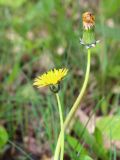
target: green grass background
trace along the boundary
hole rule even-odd
[[[91,71],[89,83],[86,95],[83,101],[83,108],[90,108],[90,114],[104,96],[104,100],[100,104],[95,115],[100,116],[107,116],[110,114],[120,116],[120,11],[120,0],[85,1],[81,0],[29,0],[0,0],[0,124],[6,126],[10,141],[16,144],[19,138],[16,138],[16,130],[20,129],[22,141],[21,147],[25,152],[25,137],[29,137],[31,132],[34,133],[34,138],[37,143],[39,149],[46,144],[51,156],[54,151],[59,131],[59,125],[58,110],[55,97],[47,88],[37,89],[32,86],[34,78],[38,75],[54,67],[58,68],[67,67],[69,71],[67,78],[63,81],[60,96],[63,108],[64,116],[68,113],[78,93],[83,81],[86,67],[86,50],[80,45],[79,40],[82,35],[82,13],[86,11],[91,11],[95,14],[96,20],[96,40],[100,39],[100,43],[92,52]],[[86,155],[89,155],[95,159],[99,159],[100,155],[103,154],[102,159],[116,159],[120,155],[112,145],[112,152],[105,149],[101,152],[97,154],[96,146],[89,146],[86,151],[82,152]],[[75,150],[74,141],[73,143],[69,136],[66,140],[66,156],[68,156],[75,160],[80,159],[77,155],[78,150]],[[88,136],[87,144],[93,142],[92,138]],[[108,151],[107,158],[104,158],[104,152]],[[25,159],[26,155],[22,153],[21,159]],[[77,134],[76,127],[73,127],[73,131]],[[8,143],[5,148],[12,144]],[[100,133],[104,132],[103,127]],[[116,130],[117,137],[120,137]],[[85,137],[81,140],[85,141]],[[2,155],[5,153],[2,150]],[[17,148],[20,144],[18,142]]]

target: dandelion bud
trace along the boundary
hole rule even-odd
[[[90,12],[85,12],[85,14],[84,12],[82,16],[83,24],[83,36],[81,40],[80,38],[80,43],[86,47],[88,49],[96,46],[97,43],[99,43],[99,41],[95,41],[95,35],[94,31],[95,25],[95,16]]]

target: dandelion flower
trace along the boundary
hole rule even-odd
[[[54,86],[60,83],[60,82],[66,75],[68,71],[68,69],[64,68],[60,69],[57,69],[59,70],[55,69],[51,70],[47,72],[42,75],[37,77],[38,78],[35,78],[33,85],[37,86],[38,88],[46,86],[49,86],[53,85]]]

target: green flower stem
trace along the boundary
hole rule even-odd
[[[74,117],[77,110],[81,101],[81,99],[82,99],[86,89],[89,77],[90,69],[90,63],[91,53],[90,49],[88,49],[87,60],[87,66],[86,70],[85,79],[81,90],[76,100],[67,116],[64,123],[64,129],[65,131],[71,121]],[[60,132],[60,133],[57,144],[56,149],[56,155],[55,159],[56,158],[55,160],[58,160],[60,150],[61,144],[62,132]]]
[[[64,127],[63,118],[61,105],[60,100],[58,93],[56,93],[56,96],[59,110],[60,120],[61,128],[61,132],[59,133],[61,133],[60,137],[61,143],[61,154],[60,151],[60,148],[58,151],[56,146],[56,148],[54,158],[54,160],[58,160],[59,154],[59,152],[60,154],[60,160],[63,160],[64,154]]]

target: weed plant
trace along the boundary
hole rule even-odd
[[[96,47],[91,49],[92,56],[91,61],[91,70],[88,85],[77,114],[71,122],[69,127],[64,136],[65,143],[64,148],[64,160],[71,159],[77,160],[80,159],[90,159],[117,160],[120,158],[119,147],[120,135],[119,131],[120,125],[120,108],[120,80],[120,48],[119,44],[120,38],[120,32],[119,28],[120,24],[120,17],[119,12],[120,0],[105,0],[89,2],[79,1],[44,0],[29,1],[25,0],[15,0],[14,3],[10,0],[0,0],[0,74],[0,159],[4,160],[19,159],[41,159],[50,158],[54,155],[60,129],[59,115],[58,113],[57,102],[54,95],[49,89],[45,88],[37,89],[32,86],[33,80],[36,76],[45,72],[53,68],[68,68],[69,70],[67,75],[61,84],[61,90],[59,93],[64,120],[69,113],[71,106],[76,99],[79,91],[83,84],[86,70],[87,54],[86,49],[79,42],[79,38],[82,38],[82,14],[87,10],[92,11],[96,17],[96,23],[95,27],[96,39],[100,39],[100,43]],[[83,116],[88,117],[83,122],[80,118]],[[90,123],[95,116],[95,123]],[[78,115],[82,112],[82,116]]]

